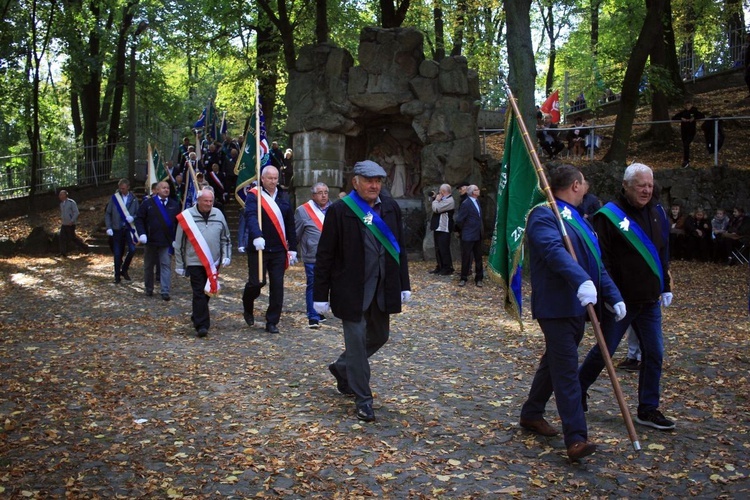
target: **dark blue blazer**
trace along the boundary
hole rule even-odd
[[[252,245],[253,240],[259,237],[263,237],[265,241],[265,251],[272,252],[284,251],[284,245],[270,218],[266,212],[262,209],[262,232],[258,223],[257,196],[251,192],[247,194],[243,216],[245,220],[240,229],[244,234],[239,236],[238,241],[243,242],[250,246],[247,251],[255,251]],[[277,187],[278,194],[275,200],[282,215],[287,242],[289,251],[296,251],[297,244],[294,217],[294,210],[291,205],[288,194]]]
[[[167,198],[167,203],[166,210],[168,214],[169,223],[166,222],[159,208],[155,203],[160,202],[158,196],[153,196],[144,201],[140,206],[135,219],[135,223],[138,234],[147,234],[147,245],[159,247],[171,247],[175,236],[177,223],[176,218],[181,211],[181,207],[179,203],[172,198]]]
[[[473,202],[469,197],[461,203],[455,220],[455,224],[460,227],[462,241],[478,241],[482,239],[483,227],[482,219]]]
[[[546,319],[583,316],[587,312],[577,297],[577,290],[584,281],[592,280],[597,288],[597,302],[598,316],[604,302],[613,305],[623,300],[621,294],[603,266],[599,268],[598,264],[585,242],[573,226],[565,222],[566,228],[578,261],[574,260],[565,247],[556,217],[548,205],[543,205],[534,209],[529,216],[526,232],[526,238],[529,250],[531,283],[532,290],[531,299],[532,317],[539,319]]]

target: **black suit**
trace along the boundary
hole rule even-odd
[[[472,198],[468,197],[461,205],[455,220],[456,225],[460,227],[461,231],[461,269],[460,280],[466,281],[471,268],[472,258],[475,263],[475,282],[483,280],[482,245],[483,226],[481,214],[477,209]]]

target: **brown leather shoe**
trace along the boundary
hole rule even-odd
[[[559,431],[552,426],[543,418],[536,420],[530,420],[521,418],[519,423],[521,427],[525,429],[539,434],[543,436],[552,437],[558,435]]]
[[[586,441],[580,441],[572,444],[567,448],[567,454],[570,459],[575,461],[592,454],[596,451],[596,444]]]

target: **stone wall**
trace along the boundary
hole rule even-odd
[[[412,28],[366,28],[361,32],[357,67],[348,51],[331,44],[308,46],[301,50],[287,87],[285,100],[289,113],[285,131],[291,135],[294,152],[295,192],[300,203],[309,197],[309,187],[319,180],[328,183],[333,195],[339,189],[349,190],[350,169],[358,160],[371,159],[380,163],[390,175],[385,183],[395,199],[417,200],[423,209],[417,210],[412,202],[407,203],[410,212],[408,232],[414,235],[425,235],[424,222],[428,215],[424,194],[445,182],[456,186],[461,180],[482,185],[477,119],[480,97],[477,73],[469,68],[464,57],[448,57],[439,62],[425,59],[422,33]],[[410,251],[422,248],[420,242],[409,242]]]
[[[738,205],[750,211],[750,171],[722,166],[702,169],[665,169],[655,171],[655,180],[661,188],[661,200],[664,207],[676,202],[684,206],[687,212],[691,212],[698,208],[702,208],[712,214],[718,208],[730,209]],[[584,175],[592,184],[592,191],[603,200],[610,200],[620,191],[625,166],[595,162],[582,168]]]

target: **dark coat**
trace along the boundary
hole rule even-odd
[[[605,267],[625,299],[626,304],[651,304],[658,301],[662,292],[671,292],[671,282],[669,274],[669,249],[668,230],[664,216],[658,212],[660,208],[652,201],[642,209],[637,209],[628,203],[622,192],[614,202],[627,216],[631,222],[636,222],[650,238],[657,250],[661,261],[664,278],[664,290],[660,289],[659,279],[653,273],[642,256],[631,245],[612,222],[600,212],[593,216],[593,225],[598,235],[602,252],[602,259]]]
[[[180,205],[172,198],[168,198],[166,208],[169,218],[169,223],[166,222],[159,208],[156,204],[159,200],[158,196],[150,197],[141,204],[135,219],[135,223],[138,234],[147,234],[147,246],[166,247],[172,246],[174,239],[177,225],[176,216],[180,213],[181,209]]]
[[[482,219],[471,199],[468,198],[462,202],[455,219],[455,223],[460,229],[462,241],[479,241],[482,239],[483,229]]]
[[[364,260],[365,250],[364,246],[363,223],[345,203],[339,200],[331,205],[327,211],[316,257],[313,297],[316,302],[330,302],[333,314],[340,319],[351,321],[358,321],[362,318],[364,295]],[[390,197],[381,197],[381,217],[394,234],[400,246],[400,266],[387,252],[385,258],[385,268],[384,285],[386,314],[401,313],[401,291],[410,290],[407,257],[402,231],[402,215],[399,205]]]
[[[254,193],[248,192],[243,215],[246,222],[240,227],[244,234],[238,237],[238,242],[244,242],[249,246],[248,251],[254,251],[252,244],[254,239],[262,236],[265,240],[265,251],[272,252],[284,251],[284,245],[270,218],[266,212],[262,209],[262,232],[258,223],[258,207],[257,198]],[[285,228],[285,233],[288,245],[287,251],[296,251],[297,245],[294,217],[294,210],[291,205],[288,194],[277,187],[278,195],[275,200],[281,212]]]

